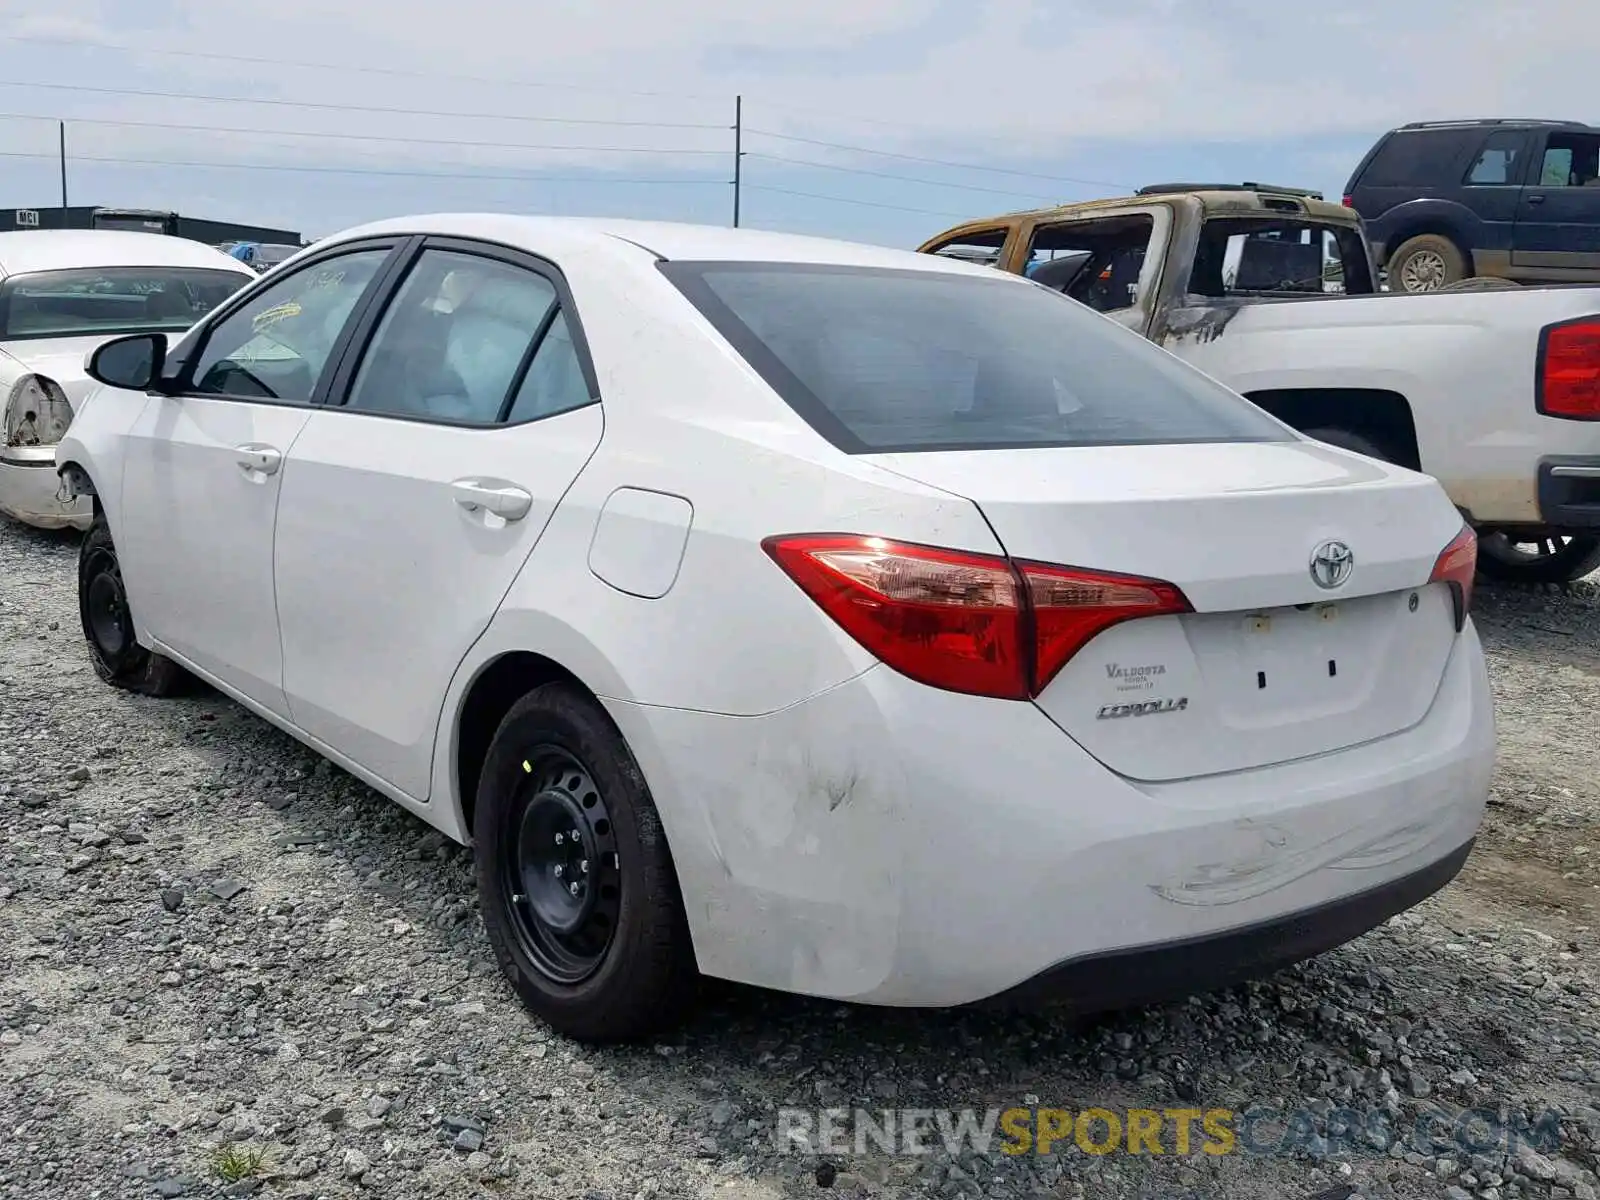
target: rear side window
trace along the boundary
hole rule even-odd
[[[1458,165],[1469,151],[1468,146],[1480,136],[1479,131],[1468,129],[1445,129],[1441,130],[1401,130],[1391,135],[1376,153],[1359,180],[1361,186],[1385,187],[1398,186],[1443,186],[1452,184],[1462,178],[1465,167]]]
[[[930,252],[936,255],[988,266],[999,266],[1002,252],[1008,236],[1006,227],[976,232],[970,232],[941,243]]]
[[[659,268],[812,428],[847,453],[1201,442],[1292,440],[1292,435],[1248,402],[1127,330],[1048,289],[1018,280],[919,270],[893,270],[801,264],[668,262]]]
[[[1467,175],[1466,183],[1477,186],[1520,184],[1523,174],[1522,152],[1528,140],[1526,131],[1497,131],[1488,137]]]

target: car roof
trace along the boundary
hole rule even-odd
[[[253,278],[249,268],[211,246],[185,238],[164,234],[109,230],[32,230],[0,233],[0,276],[64,269],[103,267],[188,267],[226,270]]]
[[[627,243],[666,260],[810,263],[977,274],[981,278],[995,278],[994,269],[919,254],[915,252],[825,238],[729,227],[620,219],[555,217],[478,213],[438,213],[388,219],[342,231],[317,244],[351,241],[361,237],[401,234],[428,234],[479,239],[516,247],[555,258],[590,251],[616,251]]]
[[[1263,188],[1259,191],[1240,186],[1225,188],[1166,184],[1166,189],[1120,197],[1066,203],[1047,207],[1017,211],[963,223],[963,227],[996,224],[1011,224],[1021,220],[1043,221],[1173,203],[1186,199],[1197,202],[1206,216],[1216,214],[1241,215],[1258,214],[1264,217],[1300,217],[1325,223],[1355,226],[1360,222],[1359,214],[1339,204],[1305,195]]]
[[[1502,127],[1519,129],[1526,128],[1551,128],[1567,131],[1600,132],[1600,128],[1582,121],[1539,118],[1464,118],[1460,119],[1411,122],[1396,128],[1392,132],[1434,131],[1467,128]]]

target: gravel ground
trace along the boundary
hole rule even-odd
[[[1593,784],[1597,740],[1579,735],[1600,702],[1600,588],[1586,582],[1567,593],[1483,589],[1477,618],[1490,649],[1504,741],[1486,833],[1460,879],[1437,898],[1345,948],[1258,985],[1075,1027],[1055,1019],[868,1011],[715,986],[697,1023],[660,1046],[601,1052],[563,1041],[523,1015],[489,959],[466,856],[372,792],[218,696],[157,703],[113,692],[96,681],[81,645],[74,595],[75,540],[0,523],[0,1196],[60,1198],[177,1196],[628,1197],[949,1196],[1227,1197],[1231,1200],[1368,1197],[1596,1197],[1600,1110],[1600,1010],[1595,951],[1600,899],[1600,806]],[[1179,1153],[1091,1155],[1067,1142],[1051,1155],[976,1154],[781,1154],[775,1132],[780,1107],[1221,1107],[1259,1115],[1255,1145],[1294,1130],[1280,1153]],[[1497,1141],[1481,1121],[1464,1146],[1448,1139],[1463,1108],[1534,1126],[1535,1139]],[[1408,1131],[1432,1113],[1434,1138],[1356,1137],[1345,1109]]]

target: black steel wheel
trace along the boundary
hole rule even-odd
[[[578,984],[595,972],[614,940],[622,903],[623,884],[615,830],[600,789],[585,766],[560,746],[546,745],[530,749],[522,764],[526,779],[513,803],[511,818],[516,828],[514,854],[506,856],[503,883],[516,937],[529,960],[556,984]]]
[[[592,1042],[636,1041],[675,1023],[689,1009],[698,979],[695,957],[665,831],[645,780],[618,730],[598,704],[574,685],[555,683],[536,688],[511,707],[491,741],[478,786],[472,834],[485,927],[498,962],[527,1008],[565,1035]]]
[[[111,532],[103,516],[97,516],[80,547],[78,574],[80,619],[95,670],[101,679],[114,686],[156,697],[172,696],[183,691],[191,678],[182,668],[163,655],[146,649],[137,640],[130,604]]]

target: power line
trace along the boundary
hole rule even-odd
[[[862,124],[928,135],[933,134],[947,134],[948,131],[921,124],[870,117],[856,113],[846,113],[757,98],[757,106],[804,116],[818,117],[833,121]]]
[[[623,97],[684,100],[719,104],[726,103],[727,96],[688,92],[619,89],[572,83],[488,76],[297,59],[287,59],[203,51],[189,51],[164,47],[72,38],[9,34],[0,36],[0,42],[54,46],[271,67],[335,71],[342,75],[361,74],[407,79],[476,84],[484,86],[563,91]],[[926,125],[834,111],[758,98],[757,104],[778,111],[919,133],[934,132]]]
[[[548,124],[726,131],[728,126],[716,124],[648,121],[628,121],[591,118],[568,118],[403,108],[342,103],[289,100],[275,97],[258,98],[136,89],[101,87],[78,84],[37,82],[0,79],[0,86],[67,91],[79,93],[177,100],[243,104],[327,111],[434,117],[476,120],[496,120]]]
[[[448,146],[477,149],[488,149],[672,155],[677,154],[726,157],[728,150],[555,145],[390,136],[379,136],[318,131],[303,131],[200,125],[181,123],[91,118],[69,118],[68,123],[75,126],[104,126],[278,137],[298,137],[302,138]],[[58,117],[19,113],[0,113],[0,119],[33,120],[57,123]]]
[[[815,139],[746,127],[745,132],[784,141],[850,152],[859,153],[956,169],[1010,175],[1072,185],[1111,188],[1125,191],[1132,190],[1131,185],[1107,181],[1057,176],[1000,167],[958,162]]]
[[[345,75],[356,73],[398,78],[465,83],[512,88],[551,90],[654,99],[675,99],[724,104],[726,97],[698,93],[617,89],[578,84],[328,62],[182,50],[162,47],[91,40],[0,34],[0,42],[47,45],[263,66],[335,71]],[[1020,176],[1053,182],[1131,190],[1131,185],[1100,180],[1075,179],[905,154],[757,130],[747,130],[783,140],[960,169]],[[926,134],[940,132],[926,126],[854,114],[848,114],[757,98],[757,104],[780,111]],[[149,95],[158,98],[193,99],[360,110],[359,106],[302,104],[298,102],[118,91],[113,94]],[[442,113],[423,112],[414,115],[460,116],[469,118],[538,121],[561,121],[557,118],[512,117],[494,114]],[[640,122],[643,126],[724,129],[721,125]],[[402,109],[365,109],[370,111],[412,114]],[[61,84],[32,84],[23,86],[72,88]],[[113,91],[109,89],[76,88],[85,91]]]
[[[959,183],[910,177],[891,173],[776,155],[746,151],[744,157],[797,166],[834,171],[927,186],[951,188],[1006,196],[1042,199],[1038,194]]]
[[[750,183],[745,183],[745,187],[750,190],[779,194],[815,200],[906,212],[932,216],[964,218],[970,214],[910,207],[899,205],[834,196]]]
[[[599,176],[553,176],[533,174],[504,174],[475,172],[429,172],[367,168],[346,168],[270,163],[226,162],[74,155],[70,160],[74,163],[94,163],[124,165],[163,166],[203,169],[229,169],[340,175],[419,178],[452,181],[502,181],[532,183],[567,183],[665,185],[689,184],[727,186],[726,178],[695,178],[653,179]],[[32,152],[0,151],[0,158],[56,161],[57,155]]]
[[[0,35],[0,41],[45,45],[53,45],[193,59],[209,62],[232,62],[251,65],[337,71],[343,74],[359,73],[404,78],[533,89],[560,90],[655,99],[681,99],[725,103],[726,97],[684,93],[614,89],[567,83],[500,78],[351,64],[262,57],[204,51],[187,51],[163,47],[105,42],[95,40],[18,35]]]

